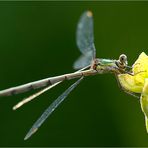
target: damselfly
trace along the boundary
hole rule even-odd
[[[125,54],[120,55],[118,60],[104,59],[96,58],[96,49],[94,43],[93,23],[93,19],[92,12],[88,11],[87,11],[82,14],[78,23],[76,34],[76,39],[77,45],[82,54],[76,61],[74,64],[74,69],[75,69],[79,70],[73,73],[72,73],[48,78],[33,82],[19,86],[14,87],[4,90],[0,91],[0,96],[8,96],[26,92],[33,89],[36,89],[44,87],[44,89],[26,98],[13,107],[14,110],[18,108],[24,104],[30,101],[43,93],[57,85],[65,80],[71,80],[69,79],[80,78],[64,92],[46,109],[38,120],[34,123],[32,127],[27,134],[24,139],[26,140],[27,139],[38,130],[38,129],[49,116],[64,100],[68,95],[82,80],[85,76],[100,74],[107,73],[114,73],[117,79],[117,75],[126,73],[130,73],[130,71],[127,65],[127,58]]]

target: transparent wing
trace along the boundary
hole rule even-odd
[[[36,93],[24,99],[18,103],[13,107],[13,110],[15,110],[19,108],[23,105],[29,102],[30,101],[31,101],[40,95],[44,93],[50,89],[54,87],[64,81],[60,81],[52,85],[48,86]],[[86,65],[88,66],[84,67],[81,69],[75,72],[76,73],[84,70],[90,67],[90,65]]]
[[[86,55],[82,55],[74,62],[73,67],[73,68],[77,70],[78,69],[80,69],[87,66],[91,64],[92,58],[92,53],[88,52]]]
[[[79,69],[84,67],[90,64],[92,60],[96,57],[96,50],[94,45],[94,41],[93,24],[93,19],[92,12],[88,11],[84,12],[80,18],[79,22],[78,23],[76,35],[76,39],[77,45],[82,54],[83,55],[79,57],[76,61],[73,66],[74,69]]]
[[[78,48],[79,48],[82,53],[82,54],[86,55],[88,51],[89,52],[91,53],[91,57],[94,58],[95,58],[96,54],[96,50],[94,44],[94,40],[93,25],[93,18],[92,13],[91,11],[87,11],[85,12],[84,12],[80,18],[79,22],[78,23],[76,35],[76,40]]]
[[[14,106],[13,109],[14,110],[15,110],[19,108],[25,104],[31,101],[36,98],[40,95],[44,93],[50,89],[61,83],[63,81],[60,81],[50,86],[48,86],[38,92],[34,94],[29,96],[30,97],[25,98]]]
[[[64,100],[76,86],[80,83],[83,78],[82,76],[79,80],[78,80],[65,91],[48,107],[41,116],[34,124],[25,137],[24,140],[26,140],[34,134],[43,123],[51,114]]]

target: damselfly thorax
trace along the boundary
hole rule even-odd
[[[127,56],[124,54],[122,54],[120,55],[118,60],[103,59],[97,58],[99,59],[94,59],[94,61],[92,63],[91,68],[95,70],[100,74],[103,73],[101,74],[106,73],[113,73],[118,74],[127,73]]]

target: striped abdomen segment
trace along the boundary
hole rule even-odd
[[[94,70],[84,70],[86,71],[81,71],[73,73],[61,75],[62,76],[57,76],[44,79],[32,82],[22,85],[14,87],[0,91],[0,96],[8,96],[21,93],[26,92],[30,90],[37,89],[43,87],[52,85],[60,81],[68,80],[81,77],[82,76],[84,76],[96,74],[96,71]]]

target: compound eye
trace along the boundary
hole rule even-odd
[[[121,63],[127,63],[127,56],[125,54],[121,54],[123,55],[120,55],[119,60]]]

